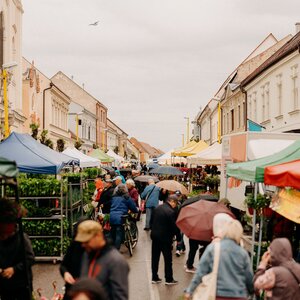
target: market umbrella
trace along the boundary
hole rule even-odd
[[[220,199],[218,197],[212,194],[199,194],[199,195],[192,197],[191,197],[186,200],[185,200],[181,206],[181,208],[185,206],[189,205],[200,200],[206,200],[216,202]]]
[[[165,189],[169,191],[179,191],[182,193],[180,194],[187,195],[189,193],[187,189],[186,189],[184,185],[183,185],[177,181],[173,180],[165,180],[158,182],[156,185],[161,188]]]
[[[155,183],[156,182],[160,181],[159,180],[157,177],[148,175],[140,175],[142,176],[138,176],[133,178],[135,180],[133,181],[142,182],[148,182],[149,179],[153,179]]]
[[[146,166],[148,169],[148,170],[157,168],[160,166],[156,163],[149,163],[151,164],[147,164]]]
[[[132,169],[130,168],[122,168],[118,170],[121,172],[132,172]]]
[[[185,175],[180,170],[175,167],[169,166],[160,166],[156,168],[151,170],[149,173],[152,174],[170,175]]]
[[[213,234],[212,227],[213,229],[213,218],[216,214],[221,213],[226,213],[235,218],[233,214],[226,206],[210,201],[205,200],[201,200],[181,208],[176,223],[179,229],[189,238],[197,240],[206,241],[211,241]]]

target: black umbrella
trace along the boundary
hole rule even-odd
[[[182,203],[181,208],[188,205],[198,201],[201,200],[206,200],[216,202],[219,200],[217,196],[209,194],[199,194],[199,195],[189,198]]]
[[[149,169],[147,170],[158,168],[159,166],[159,165],[155,163],[151,163],[145,166]]]
[[[178,168],[170,166],[160,166],[148,172],[152,174],[170,175],[184,175]]]
[[[123,168],[118,170],[121,172],[132,172],[132,169],[130,168]]]
[[[109,166],[101,166],[101,168],[105,170],[110,172],[111,171],[115,171],[115,169]]]
[[[148,175],[140,175],[142,176],[138,176],[134,178],[133,177],[134,181],[141,182],[148,182],[149,179],[153,179],[155,183],[156,182],[160,181],[159,180],[157,177]]]

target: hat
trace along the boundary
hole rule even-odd
[[[102,227],[98,222],[91,220],[86,220],[79,224],[77,230],[77,234],[74,240],[82,243],[87,242],[97,233],[102,231]]]
[[[110,178],[106,178],[105,181],[107,183],[112,183],[114,181]]]
[[[80,279],[77,281],[72,285],[71,286],[69,291],[68,294],[73,295],[74,293],[81,292],[90,292],[95,298],[100,300],[103,299],[107,299],[107,296],[105,290],[102,285],[98,280],[91,278],[82,278],[84,279]]]

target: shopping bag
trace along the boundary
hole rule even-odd
[[[214,300],[216,299],[217,279],[217,274],[219,262],[220,252],[220,243],[216,241],[214,249],[214,261],[213,268],[212,272],[202,277],[202,282],[198,285],[193,294],[192,300]]]

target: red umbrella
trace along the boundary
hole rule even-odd
[[[212,227],[213,229],[213,218],[216,214],[221,213],[226,213],[235,218],[233,214],[227,207],[222,204],[217,204],[219,203],[204,200],[201,200],[185,206],[181,208],[179,215],[177,219],[176,223],[179,229],[189,238],[197,240],[206,241],[211,241],[213,234]]]

